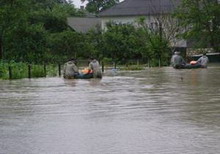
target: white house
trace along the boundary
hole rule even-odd
[[[177,25],[177,21],[173,19],[170,15],[174,10],[180,3],[181,0],[126,0],[110,8],[99,13],[99,17],[101,18],[101,26],[104,31],[106,28],[106,24],[109,22],[119,23],[123,24],[130,23],[135,25],[140,17],[145,17],[146,21],[146,25],[150,28],[154,28],[160,26],[163,30],[164,34],[170,41],[172,47],[183,48],[181,49],[186,49],[187,44],[185,40],[180,40],[176,39],[175,35],[181,30]]]

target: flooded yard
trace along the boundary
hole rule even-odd
[[[24,79],[20,80],[0,80],[0,154],[178,154],[182,153],[189,154],[217,154],[220,150],[220,67],[213,66],[206,69],[178,70],[169,67],[159,68],[148,68],[142,71],[107,71],[102,80],[93,79],[87,80],[65,80],[59,77],[53,78]]]

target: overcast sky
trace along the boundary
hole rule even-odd
[[[73,0],[73,4],[78,8],[80,8],[80,6],[85,6],[86,4],[86,2],[82,3],[81,0]]]

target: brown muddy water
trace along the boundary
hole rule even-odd
[[[163,68],[150,68],[143,71],[133,71],[129,72],[117,71],[107,71],[102,80],[65,80],[62,78],[47,78],[14,80],[10,81],[0,80],[0,153],[3,154],[216,154],[220,152],[220,67],[210,67],[207,69],[177,70],[167,67]]]

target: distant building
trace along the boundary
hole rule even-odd
[[[170,14],[176,7],[180,2],[180,0],[126,0],[108,9],[103,11],[99,14],[101,18],[102,17],[119,17],[144,16],[149,16],[163,14]]]
[[[69,17],[68,19],[67,17],[67,22],[69,26],[77,32],[83,33],[87,33],[90,30],[95,29],[96,31],[96,29],[101,27],[101,20],[99,18],[93,17]]]
[[[180,30],[177,26],[176,22],[173,18],[171,21],[171,17],[170,15],[174,10],[180,4],[180,0],[126,0],[110,8],[99,13],[99,17],[101,18],[101,26],[103,30],[106,30],[106,23],[111,22],[123,24],[128,24],[128,23],[136,25],[137,24],[137,20],[141,17],[145,17],[146,21],[146,26],[147,24],[149,28],[157,28],[160,26],[167,37],[171,37],[173,38],[169,38],[171,45],[171,46],[185,50],[187,45],[185,40],[179,40],[174,37],[179,31]]]

